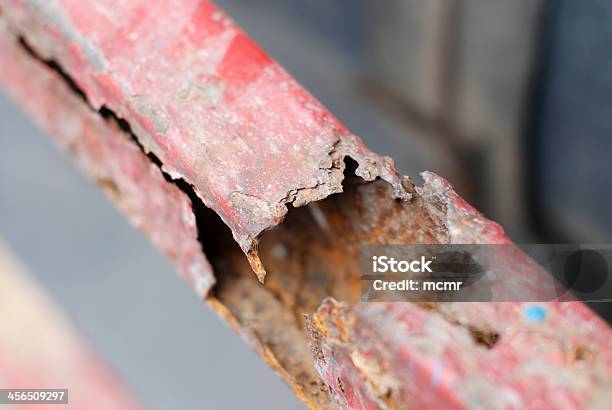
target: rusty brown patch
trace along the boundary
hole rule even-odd
[[[232,239],[227,228],[224,236],[215,234],[211,241],[204,241],[204,248],[213,265],[218,283],[211,296],[225,307],[243,328],[257,333],[260,342],[267,347],[278,363],[286,372],[287,381],[305,395],[307,403],[316,407],[326,407],[330,404],[327,390],[320,380],[314,368],[313,352],[308,344],[311,339],[325,338],[326,325],[320,322],[310,327],[310,335],[306,330],[305,315],[312,315],[325,298],[332,297],[351,305],[359,302],[361,293],[360,270],[360,246],[364,243],[435,243],[446,237],[443,229],[438,229],[418,199],[408,202],[394,200],[390,185],[382,181],[364,184],[350,179],[344,193],[307,206],[291,209],[282,224],[267,232],[261,240],[258,251],[267,273],[264,285],[258,282],[242,252]],[[334,323],[339,341],[348,341],[351,337],[351,318],[347,317],[345,322]],[[316,352],[316,340],[313,344],[315,356],[322,356],[322,351]],[[309,320],[317,321],[316,315]]]

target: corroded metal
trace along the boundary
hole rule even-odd
[[[262,232],[279,223],[287,211],[287,204],[299,206],[341,191],[343,159],[348,154],[360,164],[357,174],[368,181],[380,177],[393,184],[397,197],[406,197],[390,161],[373,153],[219,10],[209,1],[157,1],[153,7],[149,1],[130,1],[118,7],[115,1],[40,0],[27,2],[3,1],[6,17],[14,31],[23,35],[38,53],[58,61],[83,91],[93,109],[107,107],[129,122],[146,150],[154,153],[162,161],[164,171],[173,177],[186,179],[207,207],[214,209],[230,228],[262,281],[265,273],[257,257],[257,239]]]
[[[0,0],[3,26],[0,44],[0,82],[30,114],[72,154],[86,173],[99,182],[134,224],[148,234],[212,308],[228,321],[311,407],[374,408],[466,408],[482,406],[489,408],[596,408],[609,400],[611,379],[610,328],[579,302],[546,303],[547,319],[534,325],[522,315],[528,303],[415,304],[411,303],[360,303],[359,246],[363,243],[511,243],[500,226],[484,218],[457,195],[443,178],[424,172],[424,185],[415,187],[409,178],[398,176],[390,159],[372,153],[209,1],[133,1],[117,6],[115,1],[37,0]],[[520,251],[509,253],[507,275],[524,275],[529,261]]]

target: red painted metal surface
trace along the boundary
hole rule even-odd
[[[54,0],[29,2],[3,1],[8,19],[17,31],[29,33],[28,39],[41,54],[54,56],[72,76],[94,108],[107,107],[129,122],[147,151],[153,151],[170,175],[188,181],[205,204],[216,211],[230,228],[242,249],[252,257],[253,267],[262,279],[264,274],[256,256],[257,237],[265,230],[279,223],[287,211],[286,204],[301,205],[341,191],[343,156],[348,154],[360,163],[357,173],[368,181],[380,176],[394,185],[398,196],[406,196],[388,159],[373,154],[315,99],[210,2],[197,0],[129,1],[118,7],[115,1]]]
[[[196,224],[189,199],[176,187],[166,182],[159,168],[150,161],[135,144],[130,141],[115,122],[106,120],[96,112],[88,107],[76,94],[63,83],[56,73],[44,69],[40,63],[34,65],[31,57],[25,53],[22,47],[10,37],[8,32],[2,28],[0,39],[0,78],[5,88],[21,105],[41,127],[54,137],[57,143],[73,154],[82,170],[106,189],[134,225],[143,230],[174,264],[185,279],[203,297],[214,282],[211,268],[202,252],[197,237]]]
[[[385,408],[389,402],[401,408],[562,409],[609,408],[612,401],[612,334],[608,325],[580,302],[555,302],[539,303],[513,302],[425,304],[416,309],[414,303],[363,303],[350,307],[328,298],[308,321],[315,347],[316,365],[321,376],[331,388],[336,402],[343,408]],[[432,203],[444,203],[444,214],[450,235],[449,242],[463,244],[477,243],[506,244],[511,243],[498,225],[487,220],[457,195],[443,179],[428,173],[419,194]],[[536,274],[531,260],[517,249],[509,252],[503,262],[498,274],[520,277],[525,274]],[[533,307],[542,313],[542,317],[534,320],[528,313]]]
[[[2,19],[8,23],[0,42],[0,81],[27,111],[76,157],[83,169],[102,184],[134,223],[145,231],[203,297],[215,284],[212,269],[199,249],[198,235],[207,236],[206,226],[198,232],[186,191],[176,188],[113,120],[106,120],[96,111],[103,107],[128,121],[139,143],[162,162],[162,171],[191,185],[199,198],[223,218],[261,281],[265,273],[256,252],[260,233],[282,221],[289,203],[297,207],[342,191],[345,155],[358,162],[357,175],[370,182],[378,177],[388,182],[397,205],[416,207],[428,227],[421,237],[447,243],[511,243],[501,228],[464,203],[443,179],[427,172],[424,186],[413,189],[404,179],[404,189],[390,159],[372,153],[209,1],[135,0],[118,5],[113,1],[42,0],[38,1],[1,0]],[[356,303],[352,308],[328,299],[307,322],[315,355],[314,365],[329,390],[331,403],[344,408],[598,408],[609,409],[612,379],[611,328],[579,302],[545,303],[546,320],[534,323],[525,318],[526,303],[453,303],[424,306],[408,303]],[[320,402],[309,396],[260,330],[212,297],[208,301],[256,346],[259,351],[311,407]],[[43,58],[55,61],[73,78],[85,96],[87,105],[59,77],[16,44],[19,35]],[[520,275],[529,260],[520,253],[509,255],[509,275]],[[376,208],[376,198],[363,202]]]

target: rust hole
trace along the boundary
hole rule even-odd
[[[490,349],[499,341],[500,337],[499,333],[492,331],[487,331],[476,328],[472,326],[469,326],[468,329],[472,338],[474,342],[487,348]]]
[[[74,80],[56,61],[43,58],[20,36],[19,43],[28,54],[58,74],[72,91],[111,125],[123,131],[160,170],[167,182],[176,185],[191,201],[198,228],[198,238],[215,273],[217,284],[206,301],[227,315],[253,337],[254,343],[259,344],[270,363],[311,407],[329,408],[329,395],[316,372],[305,324],[304,314],[314,313],[323,299],[330,296],[353,305],[360,300],[361,288],[359,258],[362,243],[438,243],[446,229],[435,222],[420,200],[402,203],[395,201],[391,186],[381,180],[365,183],[354,175],[358,163],[345,157],[344,193],[330,196],[324,200],[299,207],[290,206],[284,222],[266,233],[259,244],[259,254],[268,272],[264,285],[258,282],[246,258],[233,238],[229,229],[215,212],[205,206],[187,180],[172,178],[162,170],[162,162],[152,153],[147,153],[128,123],[107,107],[96,110]],[[493,333],[471,331],[477,343],[492,347],[500,336]],[[101,185],[112,192],[118,191],[112,181],[100,181]],[[406,188],[412,188],[408,181],[403,181]],[[342,382],[338,380],[340,388],[344,389]]]
[[[572,362],[591,362],[594,358],[595,354],[588,346],[580,345],[572,350],[570,360]]]

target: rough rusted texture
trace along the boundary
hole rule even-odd
[[[260,252],[269,273],[264,287],[255,282],[239,250],[222,243],[210,251],[217,272],[223,272],[214,294],[214,301],[222,304],[237,322],[253,334],[252,344],[274,356],[276,365],[306,402],[316,407],[335,405],[341,408],[561,408],[601,408],[609,400],[611,380],[610,328],[579,302],[535,304],[547,311],[545,321],[531,322],[526,315],[533,303],[360,303],[359,243],[448,243],[454,240],[465,242],[509,243],[503,231],[457,197],[444,180],[432,174],[424,174],[426,184],[413,193],[413,201],[406,203],[394,201],[387,183],[347,184],[344,194],[290,212],[284,223],[264,236]],[[502,275],[534,274],[533,263],[518,250],[509,252]],[[306,352],[303,313],[318,312],[306,320],[316,369],[324,384],[313,375],[311,358]],[[466,226],[461,236],[451,233],[454,227]],[[347,304],[338,304],[330,296]]]
[[[373,303],[357,305],[351,309],[328,298],[309,322],[318,371],[332,390],[333,400],[342,408],[430,408],[537,409],[608,409],[612,398],[610,368],[611,363],[609,330],[578,302],[546,303],[547,315],[546,323],[529,323],[523,315],[529,304],[515,303],[495,303],[445,304],[437,306],[417,306],[407,303]]]
[[[579,302],[555,302],[535,304],[546,313],[543,320],[530,321],[528,311],[534,303],[447,303],[433,304],[397,303],[340,303],[328,297],[314,314],[308,316],[308,330],[318,372],[331,390],[332,401],[342,408],[402,408],[573,409],[607,409],[612,398],[612,371],[611,334],[609,326]],[[424,187],[417,187],[416,199],[432,218],[434,231],[442,229],[446,237],[436,239],[450,243],[509,243],[499,226],[488,221],[456,195],[444,180],[432,174],[424,174]],[[533,262],[517,250],[509,253],[500,274],[521,276],[533,272]]]
[[[538,407],[537,391],[549,407],[593,407],[610,396],[610,328],[580,303],[544,304],[549,316],[538,324],[526,322],[521,314],[528,305],[515,303],[417,305],[412,303],[360,303],[359,248],[361,243],[510,243],[503,230],[462,201],[441,177],[425,172],[425,185],[416,188],[408,178],[399,179],[390,160],[372,153],[208,1],[133,1],[118,7],[115,2],[63,0],[35,1],[1,0],[3,16],[10,28],[0,45],[3,65],[0,80],[41,125],[55,135],[166,254],[206,299],[269,363],[309,406],[320,408],[486,407]],[[525,275],[530,261],[519,252],[508,253],[508,275]],[[213,277],[196,239],[201,241],[215,274],[216,286],[212,289]],[[16,45],[18,36],[22,36],[36,56]],[[59,74],[62,70],[77,82],[75,87]],[[258,248],[259,235],[284,219],[283,223],[265,233]],[[202,203],[219,214],[231,232]],[[517,376],[503,374],[508,368],[517,369]]]
[[[176,187],[166,182],[161,172],[131,140],[129,135],[120,129],[118,123],[112,118],[105,119],[70,89],[57,73],[46,69],[43,63],[36,61],[0,23],[0,79],[5,89],[13,96],[38,124],[53,136],[56,142],[71,153],[82,170],[101,185],[128,217],[133,224],[143,230],[174,264],[185,279],[203,296],[215,282],[211,268],[202,252],[201,246],[197,239],[197,228],[189,199]]]
[[[390,160],[373,154],[317,101],[209,1],[189,0],[129,1],[118,7],[115,1],[47,0],[17,1],[3,0],[6,17],[16,32],[22,33],[38,52],[59,61],[83,91],[94,108],[108,107],[130,123],[145,149],[154,153],[163,162],[163,169],[174,178],[184,178],[208,207],[214,209],[231,229],[236,240],[248,255],[257,274],[262,280],[265,274],[257,257],[257,239],[263,231],[279,223],[287,211],[286,203],[299,206],[341,191],[343,157],[349,155],[360,164],[356,173],[368,181],[380,177],[392,183],[397,197],[406,197]]]
[[[260,248],[260,254],[268,272],[264,286],[257,282],[239,248],[232,245],[231,237],[219,235],[212,244],[204,243],[217,273],[218,283],[209,301],[216,306],[221,305],[233,319],[255,349],[270,355],[274,358],[272,363],[306,403],[318,408],[325,408],[330,405],[328,387],[320,381],[315,369],[305,330],[304,314],[315,312],[322,300],[329,296],[354,304],[360,300],[359,254],[361,242],[386,241],[393,236],[397,241],[435,243],[443,239],[445,232],[437,227],[429,216],[416,192],[414,201],[405,203],[394,199],[390,185],[382,181],[365,184],[358,177],[345,181],[344,193],[304,207],[291,210],[282,224],[264,235]]]
[[[113,409],[122,410],[135,410],[142,409],[141,405],[132,397],[113,371],[109,369],[82,339],[68,320],[31,277],[28,272],[11,255],[0,239],[0,388],[34,389],[67,388],[69,405],[27,404],[3,405],[2,409],[29,410],[51,408],[61,408],[103,410]]]

